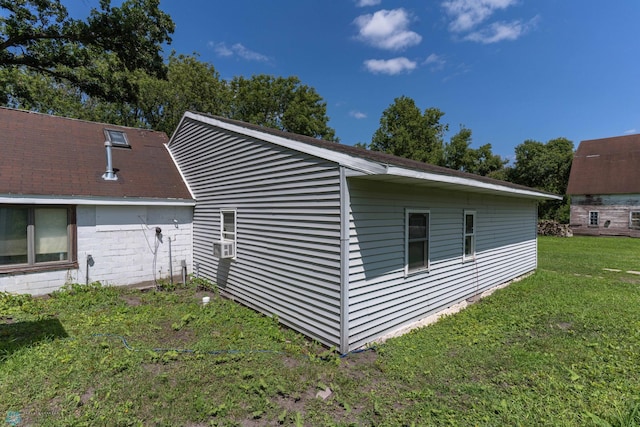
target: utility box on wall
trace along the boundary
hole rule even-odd
[[[234,242],[228,241],[217,241],[213,243],[213,256],[222,259],[227,258],[231,258],[235,257],[235,246]]]

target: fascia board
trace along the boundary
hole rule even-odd
[[[192,199],[196,199],[194,192],[193,192],[191,187],[182,170],[179,166],[172,152],[169,147],[168,143],[164,145],[170,157],[181,177],[182,181],[187,188],[190,194]]]
[[[172,199],[156,199],[134,198],[102,198],[63,196],[59,197],[49,196],[27,195],[6,195],[0,195],[0,204],[24,204],[47,205],[107,205],[130,206],[195,206],[195,200]]]

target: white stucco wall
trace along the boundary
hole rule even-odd
[[[93,265],[88,268],[89,282],[99,281],[104,285],[124,286],[153,281],[155,279],[168,279],[170,267],[169,256],[169,239],[171,243],[172,262],[174,278],[181,276],[181,261],[186,260],[188,274],[192,272],[192,216],[193,208],[189,206],[103,206],[81,205],[77,207],[77,249],[78,269],[73,269],[41,272],[4,274],[0,275],[0,291],[38,295],[45,294],[57,289],[67,283],[85,283],[87,278],[87,256],[92,255]],[[156,242],[156,226],[161,228],[161,240],[157,242],[157,250],[155,258]]]

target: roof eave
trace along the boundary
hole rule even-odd
[[[132,197],[107,197],[85,196],[57,195],[40,195],[18,194],[0,194],[0,204],[25,204],[48,205],[54,204],[61,205],[108,205],[131,206],[195,206],[196,202],[194,199],[154,198]]]
[[[562,200],[562,196],[557,195],[526,188],[516,188],[505,185],[500,185],[495,183],[485,182],[463,177],[438,174],[420,171],[394,166],[388,166],[385,175],[371,176],[372,178],[391,182],[421,184],[432,187],[451,190],[468,191],[480,193],[540,200]]]

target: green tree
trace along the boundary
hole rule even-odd
[[[472,138],[472,131],[469,129],[462,126],[459,132],[452,137],[449,143],[444,146],[444,161],[443,166],[457,170],[469,171],[470,166],[474,164],[473,151],[470,147]]]
[[[549,141],[545,144],[534,140],[527,140],[515,148],[516,161],[509,174],[512,182],[540,189],[557,194],[565,194],[566,190],[573,156],[573,142],[565,138],[557,138]]]
[[[241,76],[233,78],[228,84],[228,98],[229,102],[225,117],[277,129],[332,141],[337,141],[334,130],[328,126],[329,119],[326,113],[326,104],[313,88],[302,84],[298,78],[293,76],[287,78],[264,75],[256,75],[248,79]]]
[[[171,41],[174,25],[170,17],[159,9],[159,0],[126,0],[118,7],[112,7],[109,0],[100,0],[100,9],[92,9],[88,18],[84,20],[70,18],[66,8],[59,0],[0,0],[0,68],[25,69],[51,77],[58,83],[68,83],[77,88],[84,94],[117,102],[128,102],[137,100],[138,91],[135,71],[141,70],[150,75],[160,78],[165,77],[166,69],[162,55],[162,45]],[[0,94],[4,103],[10,102],[7,92]]]
[[[433,164],[443,164],[443,137],[449,126],[440,122],[444,113],[436,108],[427,108],[423,113],[416,105],[413,99],[404,96],[395,99],[393,103],[384,111],[380,120],[380,128],[374,133],[369,149]]]
[[[5,102],[0,103],[5,106],[74,118],[138,127],[145,127],[146,125],[139,117],[137,110],[133,109],[130,104],[124,101],[114,102],[107,102],[94,97],[89,97],[77,87],[63,81],[58,81],[51,76],[32,71],[24,67],[18,68],[0,68],[0,87],[4,88],[6,97]]]
[[[514,165],[507,172],[508,180],[515,183],[532,187],[556,194],[565,196],[562,201],[547,201],[540,204],[539,211],[540,218],[553,219],[568,223],[567,207],[569,202],[566,193],[571,165],[573,158],[574,146],[572,141],[562,137],[550,140],[546,144],[532,140],[527,140],[515,148],[516,159]]]
[[[178,55],[172,53],[168,61],[168,72],[166,80],[147,75],[140,81],[140,98],[137,106],[144,121],[150,128],[161,131],[171,135],[177,126],[185,111],[194,111],[216,115],[225,115],[228,105],[227,86],[218,73],[212,65],[198,60],[197,55]]]
[[[472,163],[468,165],[466,171],[472,173],[483,176],[491,176],[497,173],[503,169],[508,160],[504,159],[500,156],[493,153],[491,144],[488,143],[481,146],[477,149],[472,149],[471,159],[472,157]]]

